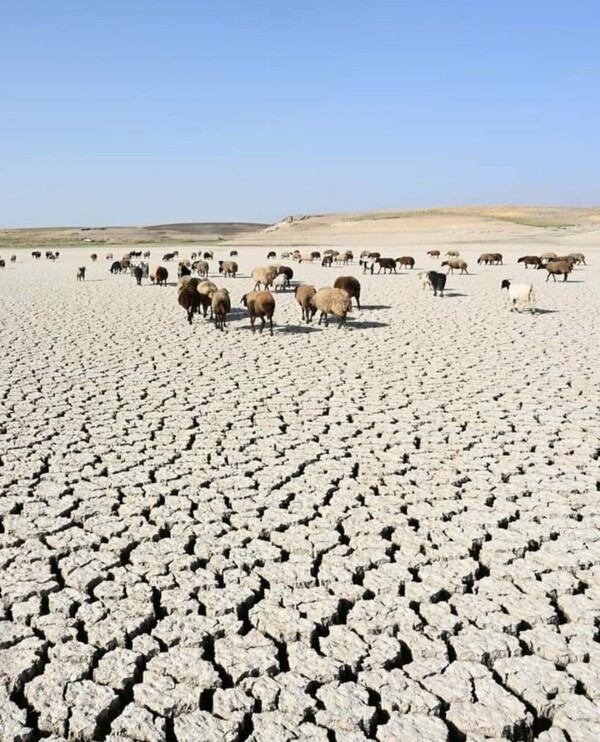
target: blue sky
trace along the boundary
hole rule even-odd
[[[398,0],[224,0],[220,2],[193,0],[2,0],[0,13],[0,226],[134,224],[223,220],[274,221],[288,214],[499,203],[599,205],[600,132],[600,4],[596,2],[421,0],[420,4]]]

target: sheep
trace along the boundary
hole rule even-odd
[[[186,310],[188,323],[192,324],[193,313],[198,312],[201,304],[198,292],[191,286],[184,286],[178,294],[178,303]]]
[[[175,255],[174,253],[167,253],[163,255],[162,260],[163,262],[167,262],[172,261]]]
[[[298,259],[298,262],[308,262],[312,263],[313,261],[313,254],[311,253],[304,253],[306,254],[301,254]]]
[[[567,257],[574,260],[577,265],[582,263],[586,266],[586,262],[584,254],[580,253],[570,253]]]
[[[277,257],[276,252],[274,251],[269,251],[267,255],[267,260],[274,259]]]
[[[356,300],[357,306],[360,310],[360,297],[361,289],[360,282],[352,276],[339,276],[334,283],[334,288],[344,290],[350,299],[355,298]]]
[[[450,250],[445,253],[445,257],[449,257],[454,258],[459,257],[460,254],[459,251],[454,250]]]
[[[216,285],[213,282],[205,280],[198,284],[197,285],[197,291],[201,298],[200,300],[203,311],[203,317],[206,318],[207,310],[210,309],[210,319],[213,320],[212,303],[212,296],[218,289]]]
[[[278,269],[279,274],[282,274],[286,276],[288,280],[288,286],[292,279],[293,279],[294,273],[292,268],[287,266],[279,266],[279,271]]]
[[[330,254],[324,256],[321,263],[322,267],[331,267],[333,263],[333,256]]]
[[[143,258],[146,259],[150,258],[151,256],[151,252],[152,251],[148,250],[143,253]]]
[[[431,272],[423,272],[419,273],[417,277],[422,284],[422,289],[430,288],[428,289],[433,289],[433,288],[429,274]]]
[[[16,254],[12,254],[10,258],[10,260],[12,263],[16,262],[17,258],[17,256]]]
[[[323,254],[324,256],[331,255],[333,256],[334,250],[332,249],[327,249],[323,251]]]
[[[314,315],[315,309],[312,303],[312,299],[316,293],[316,289],[310,285],[303,284],[296,287],[294,293],[296,300],[301,307],[302,313],[302,318],[308,325]]]
[[[291,258],[291,254],[288,252],[282,252],[281,255],[281,259],[289,259]]]
[[[78,267],[76,277],[77,281],[83,281],[85,280],[85,276],[86,268],[84,267]]]
[[[226,317],[231,308],[231,303],[228,291],[225,289],[220,289],[212,294],[211,305],[211,310],[215,320],[215,327],[222,331],[226,328]]]
[[[180,263],[178,266],[178,270],[177,272],[178,278],[191,275],[191,269],[187,266],[184,264]]]
[[[388,271],[396,273],[396,260],[392,258],[377,258],[375,262],[379,265],[378,275],[383,270],[385,275]]]
[[[557,256],[554,260],[549,262],[569,262],[575,265],[577,261],[576,260],[570,253],[569,255],[567,255]]]
[[[319,321],[319,326],[324,318],[326,328],[329,323],[328,315],[331,314],[339,318],[338,329],[345,323],[347,313],[351,311],[351,300],[346,291],[342,289],[334,287],[335,288],[323,288],[318,290],[312,298],[312,305],[314,311],[320,311]]]
[[[317,261],[321,259],[321,253],[319,251],[315,251],[311,252],[312,261]]]
[[[433,290],[435,296],[437,296],[439,291],[442,298],[446,282],[446,274],[434,271],[427,272],[427,274],[430,285]]]
[[[6,264],[4,259],[0,259],[0,268],[5,268],[5,266]]]
[[[557,254],[554,252],[545,252],[540,255],[541,262],[551,262],[557,258]]]
[[[41,251],[32,251],[32,253],[31,254],[34,259],[40,259],[41,257]]]
[[[487,265],[493,262],[494,258],[493,259],[493,254],[489,253],[482,253],[479,257],[477,261],[478,266],[479,265],[483,263]]]
[[[236,250],[231,250],[229,254],[230,257],[237,257],[238,255],[238,251]]]
[[[113,253],[108,252],[106,256],[106,260],[113,260]]]
[[[184,276],[179,279],[176,288],[179,293],[183,288],[188,287],[193,287],[196,291],[201,280],[199,278],[188,276]]]
[[[149,275],[151,282],[154,284],[166,286],[167,284],[168,273],[167,269],[161,266],[151,268]]]
[[[335,262],[338,264],[347,265],[352,258],[352,254],[349,250],[342,253],[338,253],[335,257]]]
[[[275,291],[279,291],[284,290],[289,286],[289,280],[285,274],[280,273],[273,279],[272,286]]]
[[[444,261],[441,263],[441,267],[448,266],[448,270],[447,273],[453,273],[455,269],[460,269],[461,274],[465,273],[468,274],[468,269],[467,271],[468,264],[464,260],[455,258],[448,261]]]
[[[529,307],[533,313],[535,310],[535,294],[532,284],[516,284],[507,279],[504,279],[501,284],[501,290],[508,289],[509,300],[511,304],[511,311],[515,310],[518,307]]]
[[[97,255],[96,253],[92,253],[90,257],[93,263],[94,262],[96,261],[98,256]]]
[[[219,273],[223,273],[225,277],[235,277],[238,271],[238,266],[237,262],[233,261],[219,261]]]
[[[130,269],[131,265],[131,261],[127,258],[123,258],[120,262],[121,268],[121,270],[126,272],[126,271]]]
[[[294,250],[292,254],[292,259],[295,261],[299,261],[301,257],[301,255],[299,251],[298,250]]]
[[[212,251],[205,251],[203,254],[203,259],[206,260],[212,260],[214,257],[214,255]]]
[[[427,250],[427,255],[432,258],[439,258],[440,256],[440,251],[438,250],[429,250],[428,252]]]
[[[492,263],[498,265],[503,265],[503,255],[499,253],[492,253],[491,255],[492,259]]]
[[[192,267],[197,272],[200,277],[207,278],[209,273],[209,266],[208,262],[204,261],[197,261]]]
[[[192,252],[190,256],[190,260],[194,261],[197,257],[197,253],[196,252]]]
[[[517,260],[517,263],[522,263],[526,266],[526,270],[529,265],[534,265],[537,269],[543,263],[539,257],[530,255],[521,257]]]
[[[410,256],[403,256],[395,260],[396,264],[402,266],[410,267],[411,271],[414,267],[415,263],[415,259]]]
[[[253,269],[251,276],[255,283],[253,291],[257,291],[262,284],[265,290],[271,285],[275,277],[278,273],[278,269],[274,269],[273,265],[268,267],[258,268]]]
[[[269,320],[270,330],[270,334],[273,335],[273,322],[272,318],[275,310],[275,300],[270,291],[253,291],[245,294],[242,298],[241,302],[248,310],[251,324],[252,332],[255,333],[255,321],[258,316],[261,320],[260,332],[263,332],[265,325],[265,319]]]
[[[545,269],[549,272],[546,279],[546,283],[552,275],[554,282],[556,282],[556,275],[564,275],[564,282],[566,282],[569,274],[573,269],[573,263],[569,261],[556,261],[545,264],[540,264],[537,269]]]
[[[133,274],[136,280],[137,285],[140,286],[142,285],[142,280],[144,272],[143,273],[143,268],[139,265],[135,266],[133,270]]]
[[[109,270],[112,274],[120,273],[122,271],[121,262],[119,261],[114,261],[111,266]]]
[[[363,266],[363,274],[369,273],[373,274],[374,270],[375,263],[375,259],[372,259],[368,257],[363,258],[359,259],[359,266]]]

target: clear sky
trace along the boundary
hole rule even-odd
[[[243,220],[272,222],[288,214],[494,203],[593,205],[600,204],[600,4],[595,0],[419,0],[28,0],[0,0],[0,226],[146,224],[183,221]]]

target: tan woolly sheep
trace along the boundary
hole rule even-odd
[[[273,265],[268,267],[256,268],[252,271],[251,276],[255,283],[254,286],[254,291],[259,290],[261,285],[263,286],[265,290],[271,285],[275,277],[278,273],[278,269],[275,269]]]
[[[224,330],[226,326],[226,317],[231,308],[231,303],[229,294],[226,289],[220,289],[212,294],[211,305],[212,314],[214,315],[216,329]]]
[[[320,325],[324,317],[325,325],[329,326],[328,315],[331,314],[339,318],[338,329],[345,323],[347,312],[351,311],[351,300],[346,291],[339,288],[322,288],[317,291],[312,299],[312,304],[316,311],[320,312],[318,324]]]
[[[314,315],[315,309],[312,303],[312,300],[317,291],[313,286],[304,284],[304,285],[297,286],[294,293],[296,300],[301,307],[302,311],[302,320],[309,324]]]

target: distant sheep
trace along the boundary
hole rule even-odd
[[[459,251],[454,250],[450,250],[445,253],[445,257],[449,257],[454,258],[459,257],[460,254]]]
[[[518,307],[520,312],[524,308],[530,308],[532,312],[535,312],[535,294],[532,284],[516,284],[505,278],[501,284],[501,289],[508,289],[509,299],[511,306],[511,312]]]
[[[542,260],[536,256],[529,255],[521,257],[517,260],[517,263],[523,263],[527,269],[528,266],[531,265],[535,266],[537,268],[542,264]]]
[[[213,320],[212,303],[212,296],[218,289],[216,285],[213,282],[205,280],[197,284],[197,291],[200,296],[200,300],[203,311],[203,317],[206,318],[208,309],[210,309],[210,319]]]
[[[206,260],[212,260],[214,257],[214,253],[211,251],[205,251],[203,254],[203,259]]]
[[[238,271],[238,263],[234,261],[219,261],[219,266],[218,271],[226,277],[235,277]]]
[[[408,268],[413,269],[415,264],[415,259],[410,256],[403,256],[396,259],[396,264],[400,266],[400,267],[405,266]]]
[[[271,285],[275,277],[278,273],[278,269],[274,269],[271,265],[270,267],[256,268],[253,270],[251,276],[254,281],[254,292],[258,291],[262,285],[266,291]]]
[[[133,271],[133,275],[135,279],[138,286],[142,286],[142,279],[144,274],[143,269],[140,265],[134,267]]]
[[[435,296],[437,296],[439,291],[440,296],[443,298],[446,281],[446,274],[439,272],[433,271],[427,272],[428,279]]]
[[[269,320],[270,334],[273,335],[273,322],[272,320],[275,308],[275,300],[272,294],[268,291],[253,291],[246,294],[242,297],[242,303],[248,310],[251,324],[252,332],[255,333],[255,322],[257,317],[261,319],[261,323],[260,332],[262,333],[264,329],[266,320]]]
[[[16,262],[17,258],[16,254],[12,254],[10,258],[10,262],[12,263]]]
[[[150,280],[153,284],[167,286],[168,270],[162,266],[158,266],[151,269],[149,273]]]
[[[231,303],[228,291],[225,289],[220,289],[212,294],[211,303],[211,308],[215,321],[215,327],[222,331],[226,328],[226,317],[231,308]]]
[[[355,298],[357,306],[360,310],[360,302],[361,286],[359,281],[354,276],[339,276],[334,283],[334,288],[344,290],[350,299]]]
[[[552,275],[554,282],[556,282],[556,275],[564,275],[563,283],[567,281],[568,275],[573,271],[573,263],[569,261],[557,261],[555,262],[550,262],[546,264],[540,264],[537,269],[545,269],[548,273],[546,280],[546,283]]]
[[[83,281],[85,280],[85,276],[86,268],[84,267],[78,267],[76,277],[77,281]]]
[[[183,288],[188,287],[193,287],[196,291],[200,282],[199,278],[188,276],[184,276],[179,279],[176,288],[179,293]]]
[[[584,254],[580,253],[571,253],[566,257],[573,259],[577,265],[581,264],[586,265],[586,262]]]
[[[291,267],[285,266],[279,266],[278,273],[286,276],[288,280],[288,286],[292,279],[293,279],[294,273],[293,269]]]
[[[286,275],[279,273],[274,279],[272,283],[272,288],[276,291],[283,291],[289,287],[289,281]]]
[[[93,263],[94,262],[96,261],[98,256],[97,255],[96,253],[92,253],[90,257]]]
[[[6,263],[4,259],[0,259],[0,268],[5,268]]]
[[[238,255],[238,251],[236,250],[231,250],[229,254],[230,257],[237,257]]]
[[[464,260],[460,259],[453,258],[453,259],[446,261],[441,262],[441,267],[448,266],[448,269],[447,273],[452,273],[456,270],[460,270],[461,275],[464,273],[468,275],[467,264]]]
[[[554,252],[545,252],[540,255],[540,260],[543,262],[550,262],[556,260],[557,256],[558,255]]]
[[[274,259],[277,257],[276,252],[274,251],[269,251],[267,255],[267,260]]]
[[[297,302],[301,306],[302,314],[302,320],[310,323],[315,311],[312,301],[313,298],[316,293],[316,289],[312,286],[304,284],[296,287],[294,294]]]
[[[330,313],[339,318],[338,329],[342,327],[346,320],[347,313],[351,311],[351,300],[345,290],[335,288],[323,288],[318,290],[312,298],[312,305],[316,311],[320,312],[318,324],[320,325],[324,318],[327,327],[329,323],[328,317]]]
[[[109,270],[113,274],[121,273],[122,269],[120,261],[114,261],[111,266]]]
[[[363,274],[369,273],[373,275],[375,264],[376,264],[375,259],[368,257],[361,257],[359,260],[359,264],[363,269]]]
[[[390,272],[396,273],[396,260],[392,258],[384,258],[378,257],[375,262],[379,265],[378,275],[383,269],[384,273]]]
[[[328,255],[324,255],[324,256],[321,263],[322,267],[331,267],[333,263],[333,256],[330,254],[326,254]]]
[[[440,256],[440,251],[438,250],[429,250],[428,252],[427,250],[427,255],[432,258],[439,258]]]
[[[203,260],[202,261],[198,261],[192,265],[192,269],[196,271],[200,277],[207,278],[209,273],[209,263]]]

